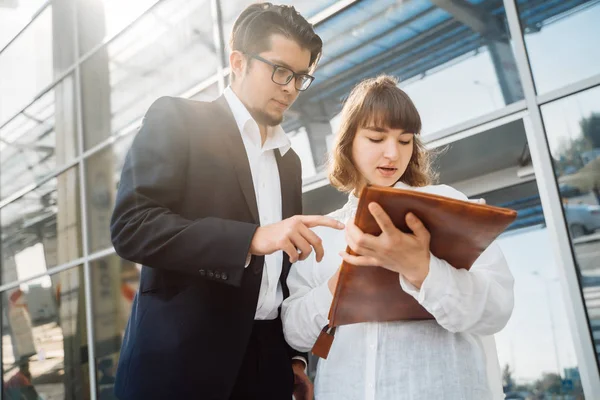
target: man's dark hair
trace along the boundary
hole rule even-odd
[[[280,34],[295,41],[302,47],[310,51],[311,55],[309,69],[314,70],[321,56],[323,43],[321,39],[314,31],[313,27],[293,6],[281,5],[274,5],[270,3],[257,3],[249,6],[242,12],[234,23],[230,38],[230,49],[239,51],[246,54],[256,54],[270,49],[270,39],[272,34]]]

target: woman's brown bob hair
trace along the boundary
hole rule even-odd
[[[353,89],[344,105],[341,116],[341,123],[329,161],[329,178],[333,186],[341,191],[350,192],[357,190],[362,183],[363,177],[355,166],[352,156],[352,146],[357,130],[368,125],[372,125],[394,129],[401,129],[407,132],[415,134],[412,156],[405,172],[399,180],[411,186],[419,187],[431,184],[435,177],[431,167],[431,153],[424,147],[418,135],[421,131],[421,121],[420,116],[412,101],[406,93],[398,87],[398,82],[396,78],[385,75],[364,80]]]

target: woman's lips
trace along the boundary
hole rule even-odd
[[[380,172],[379,173],[386,177],[390,177],[395,175],[398,169],[394,167],[379,167],[376,169]]]

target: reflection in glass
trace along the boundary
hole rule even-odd
[[[135,137],[135,132],[131,132],[121,137],[110,146],[93,154],[85,160],[87,212],[87,219],[89,247],[91,253],[112,247],[110,236],[110,219],[114,205],[117,188],[126,155]],[[192,95],[192,99],[198,101],[212,101],[218,97],[218,87],[216,83],[198,93]]]
[[[517,0],[522,27],[525,33],[524,37],[537,90],[541,94],[599,74],[600,56],[598,49],[598,37],[600,37],[600,3],[596,0],[571,0],[555,1]]]
[[[558,269],[553,253],[548,251],[550,240],[546,227],[535,176],[524,178],[518,174],[518,164],[526,164],[527,145],[523,123],[519,121],[514,121],[452,143],[439,157],[436,166],[440,172],[441,182],[468,192],[471,199],[484,198],[488,204],[516,209],[518,218],[498,240],[515,280],[515,303],[513,313],[506,327],[495,336],[500,364],[503,371],[504,389],[508,399],[550,399],[583,399],[582,390],[570,327],[568,323],[561,286],[557,279]]]
[[[142,0],[128,1],[124,2],[119,0],[88,0],[79,4],[85,5],[77,8],[79,23],[79,30],[80,36],[79,43],[80,47],[79,51],[82,56],[99,44],[107,40],[119,32],[141,15],[145,11],[158,1],[156,0]]]
[[[85,160],[86,166],[86,188],[88,233],[90,253],[112,247],[110,236],[110,219],[114,205],[117,187],[126,154],[135,136],[134,134],[129,134],[112,145],[94,154]]]
[[[0,54],[0,124],[4,123],[29,103],[43,88],[52,83],[54,73],[59,71],[54,71],[53,58],[53,6],[48,6],[23,33]]]
[[[88,149],[112,136],[132,129],[132,125],[139,125],[139,120],[154,101],[161,96],[178,96],[217,73],[217,59],[213,42],[212,21],[209,9],[211,1],[166,0],[143,17],[106,47],[101,49],[83,63],[81,72],[82,106],[84,129],[84,144]]]
[[[194,93],[187,93],[189,98],[193,100],[200,101],[208,102],[213,101],[219,97],[220,93],[219,94],[218,84],[215,82],[206,88],[201,90],[200,92]]]
[[[229,41],[231,32],[235,21],[241,12],[248,6],[257,2],[252,0],[230,0],[226,1],[221,1],[221,9],[222,7],[224,41],[226,46],[225,51],[227,55],[230,50]],[[338,1],[336,0],[281,0],[283,1],[271,2],[275,4],[281,4],[294,6],[297,11],[302,14],[305,18],[309,19]]]
[[[515,279],[515,306],[512,317],[504,330],[495,335],[500,363],[503,373],[503,381],[505,392],[510,399],[540,399],[545,398],[568,399],[583,399],[584,396],[571,334],[556,264],[552,252],[546,251],[550,246],[550,239],[546,228],[535,227],[513,231],[500,237],[499,242]]]
[[[104,400],[115,399],[113,392],[116,369],[118,363],[121,344],[125,329],[131,310],[133,300],[138,288],[141,266],[122,259],[115,255],[107,257],[91,263],[91,274],[94,314],[95,351],[97,374],[97,384],[98,398]]]
[[[75,157],[77,148],[75,131],[76,121],[74,82],[72,77],[68,76],[4,126],[0,130],[0,199],[4,199],[27,186],[36,182],[54,172],[56,167],[64,164]]]
[[[26,2],[22,2],[8,1],[8,7],[0,8],[0,50],[4,48],[15,36],[20,31],[25,27],[40,10],[40,9],[46,2],[46,0],[30,0]]]
[[[21,285],[2,293],[3,328],[2,333],[2,356],[4,391],[2,398],[13,399],[61,399],[76,400],[89,398],[86,323],[83,271],[80,266],[51,276],[47,276]]]
[[[580,275],[580,279],[597,353],[600,348],[600,323],[600,308],[597,300],[600,290],[600,211],[600,86],[548,104],[541,107],[546,132],[554,166],[554,170],[562,199],[565,218],[571,238],[575,255],[576,266]]]
[[[37,274],[45,273],[47,269],[81,257],[79,189],[77,168],[72,168],[63,173],[4,207],[0,210],[2,257],[1,284],[25,279]]]
[[[406,2],[365,0],[355,4],[317,26],[316,30],[324,42],[323,56],[315,73],[316,78],[310,89],[301,95],[293,107],[294,117],[285,122],[284,126],[288,131],[304,126],[311,137],[311,150],[319,172],[323,168],[325,144],[313,146],[317,138],[325,138],[333,131],[323,132],[323,121],[334,120],[350,91],[359,81],[385,73],[398,77],[402,88],[411,96],[422,116],[424,135],[429,134],[497,110],[523,99],[523,93],[507,27],[505,11],[501,2],[489,0],[465,2],[419,1]]]

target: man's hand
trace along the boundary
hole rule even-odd
[[[413,213],[407,213],[406,222],[412,233],[405,233],[396,228],[390,218],[378,204],[372,203],[367,207],[383,232],[378,236],[363,233],[353,222],[348,222],[346,230],[346,240],[351,249],[361,256],[354,256],[344,252],[340,253],[345,262],[358,266],[379,266],[401,274],[411,283],[419,289],[429,272],[430,252],[430,234],[421,221]]]
[[[295,216],[277,223],[258,228],[253,236],[250,248],[250,254],[261,256],[274,253],[280,249],[287,253],[292,263],[301,260],[305,260],[310,254],[313,248],[315,250],[317,263],[322,260],[324,253],[321,239],[313,232],[309,228],[320,226],[328,227],[340,230],[344,228],[343,224],[331,218],[323,216]]]
[[[303,361],[297,360],[292,360],[292,367],[294,375],[294,386],[293,393],[295,400],[313,400],[314,390],[313,384],[308,377],[304,371],[305,365]]]

